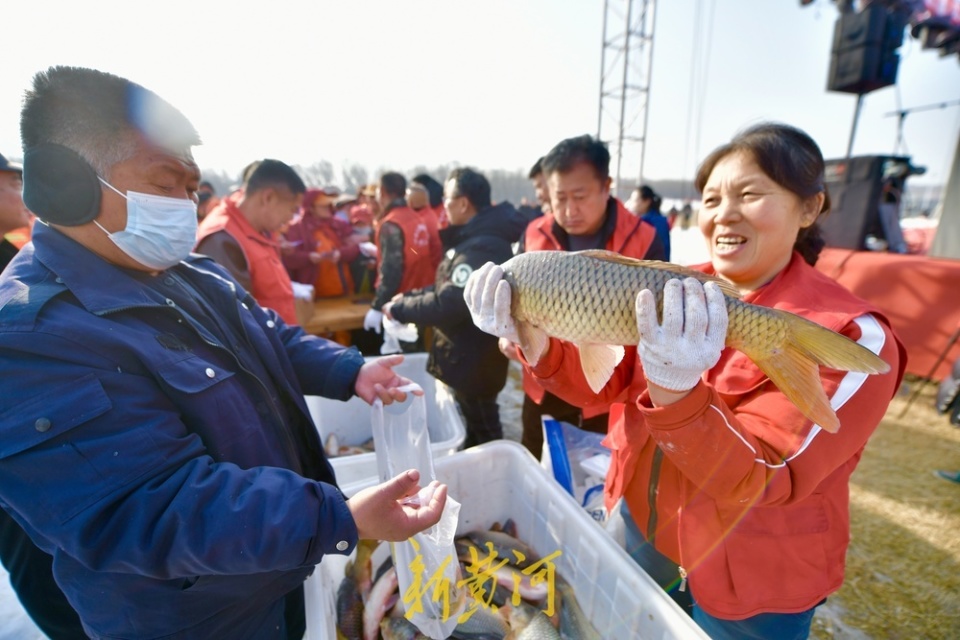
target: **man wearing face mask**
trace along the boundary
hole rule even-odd
[[[197,252],[208,255],[223,266],[249,291],[261,306],[274,309],[288,324],[296,324],[295,302],[290,277],[282,262],[276,233],[290,221],[299,208],[306,188],[302,180],[291,167],[279,161],[267,159],[258,163],[256,167],[245,179],[242,191],[236,199],[224,199],[199,224]]]
[[[445,500],[445,486],[423,507],[408,506],[403,500],[418,490],[419,474],[413,470],[347,499],[337,488],[303,395],[402,402],[409,381],[392,371],[400,356],[365,363],[360,354],[287,325],[275,311],[261,307],[227,271],[206,256],[190,254],[196,227],[195,204],[199,172],[190,152],[199,136],[185,116],[153,93],[122,78],[87,69],[55,67],[37,75],[22,104],[21,135],[24,146],[24,201],[39,219],[29,242],[0,276],[0,461],[0,505],[53,560],[54,575],[91,638],[301,638],[304,630],[302,583],[326,553],[349,554],[359,538],[402,540],[438,522]]]

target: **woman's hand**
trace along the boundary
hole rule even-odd
[[[499,338],[505,338],[515,343],[519,342],[516,327],[511,315],[511,289],[509,283],[503,279],[503,271],[501,267],[489,261],[471,274],[464,288],[464,297],[474,324],[483,331]]]
[[[637,323],[640,336],[638,352],[650,389],[651,399],[658,405],[671,404],[686,396],[696,385],[704,372],[716,364],[725,345],[728,317],[724,295],[715,283],[702,284],[693,277],[684,280],[672,279],[665,284],[663,294],[663,322],[658,321],[656,299],[651,290],[643,290],[638,294],[636,302]]]

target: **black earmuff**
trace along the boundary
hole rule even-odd
[[[59,144],[43,143],[25,151],[23,162],[23,201],[30,210],[45,222],[67,226],[74,226],[91,222],[99,213],[101,198],[101,187],[96,171],[75,151]]]

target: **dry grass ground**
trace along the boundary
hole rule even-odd
[[[930,639],[960,639],[960,486],[933,476],[933,469],[960,470],[960,429],[951,426],[946,417],[938,415],[932,406],[936,384],[928,384],[903,418],[899,417],[918,381],[909,379],[870,441],[851,482],[851,537],[845,584],[815,620],[813,638]]]

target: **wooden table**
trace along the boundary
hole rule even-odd
[[[362,328],[365,315],[371,309],[372,297],[368,294],[357,295],[318,299],[313,304],[312,313],[302,324],[303,329],[311,334],[317,335]]]

